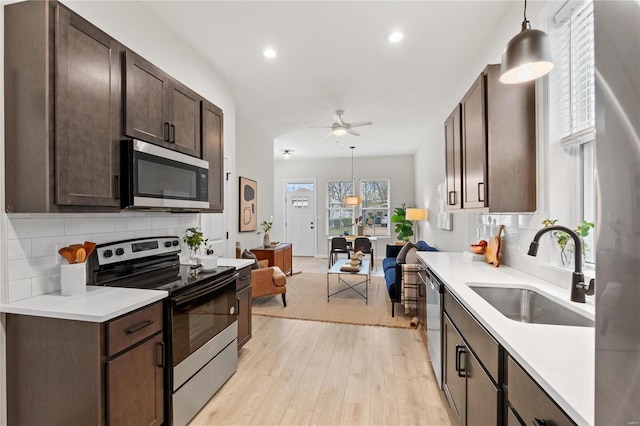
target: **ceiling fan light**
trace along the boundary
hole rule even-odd
[[[343,127],[337,127],[332,130],[333,135],[338,136],[343,136],[347,134],[347,129]]]
[[[514,84],[534,80],[547,74],[553,69],[550,40],[547,34],[540,30],[528,29],[524,29],[511,39],[504,50],[502,56],[500,82],[507,84]]]
[[[343,202],[344,204],[349,206],[360,205],[361,203],[361,198],[358,196],[348,196],[344,198]]]
[[[284,159],[289,159],[291,156],[291,150],[284,150],[283,155]]]

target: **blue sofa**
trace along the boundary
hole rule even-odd
[[[392,317],[395,316],[395,303],[401,303],[402,283],[402,264],[397,262],[397,257],[403,247],[402,245],[391,245],[387,244],[385,257],[382,264],[384,273],[387,290],[392,303]],[[417,251],[439,251],[434,247],[430,246],[425,242],[421,240],[415,244]]]

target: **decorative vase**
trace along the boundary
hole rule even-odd
[[[270,235],[267,233],[265,233],[263,237],[263,244],[264,248],[269,248],[270,246]]]

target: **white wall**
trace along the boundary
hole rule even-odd
[[[351,158],[304,160],[296,160],[293,155],[289,160],[275,160],[275,165],[273,185],[275,189],[274,200],[274,218],[277,218],[272,231],[272,239],[282,241],[285,235],[284,222],[285,213],[284,188],[285,179],[306,178],[316,178],[317,189],[317,254],[323,256],[327,255],[328,248],[326,236],[326,183],[328,179],[351,179]],[[390,156],[386,157],[354,157],[354,176],[356,180],[366,178],[389,178],[391,183],[390,191],[391,197],[391,214],[394,208],[405,202],[409,207],[415,205],[414,172],[414,165],[413,156]],[[390,238],[380,238],[377,243],[377,250],[376,257],[383,257],[385,245],[396,238],[392,228]]]
[[[238,114],[237,159],[236,174],[231,178],[238,194],[240,176],[248,178],[257,182],[257,217],[258,227],[256,232],[239,232],[239,220],[237,210],[234,216],[230,217],[229,229],[236,231],[236,240],[243,250],[257,247],[262,244],[262,236],[255,233],[262,230],[260,223],[264,220],[269,220],[271,216],[277,217],[274,211],[274,184],[273,137],[263,132],[241,114]],[[239,202],[237,195],[231,202],[238,206]]]

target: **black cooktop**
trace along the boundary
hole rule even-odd
[[[191,265],[181,265],[179,257],[180,250],[178,237],[173,236],[140,238],[103,244],[97,246],[89,261],[89,280],[90,284],[119,287],[166,290],[172,295],[188,292],[190,288],[198,286],[212,284],[235,273],[235,267],[221,266],[209,271],[201,271],[201,268],[193,269]]]

